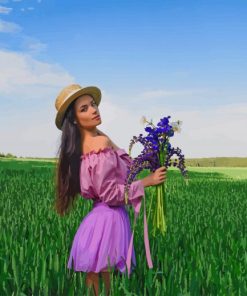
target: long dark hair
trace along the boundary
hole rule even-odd
[[[61,143],[57,153],[58,157],[58,161],[56,167],[56,172],[55,177],[56,181],[56,197],[54,206],[57,213],[61,216],[63,216],[71,211],[70,210],[74,207],[74,203],[80,193],[80,167],[81,145],[81,135],[77,124],[74,124],[75,119],[75,115],[74,106],[76,100],[74,100],[69,106],[66,111],[63,122],[62,127]]]

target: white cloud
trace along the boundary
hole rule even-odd
[[[61,67],[59,65],[46,63],[37,60],[26,54],[0,50],[0,67],[2,71],[0,73],[0,90],[1,88],[0,98],[1,112],[0,123],[1,145],[0,150],[4,153],[10,152],[18,156],[53,156],[56,152],[56,138],[58,134],[54,123],[56,111],[55,106],[55,99],[59,91],[66,85],[74,82],[74,78]]]
[[[140,117],[144,114],[148,120],[152,119],[155,125],[162,117],[170,115],[171,121],[182,120],[183,122],[181,134],[177,133],[171,139],[172,146],[181,148],[185,158],[196,157],[243,156],[247,157],[247,139],[244,127],[247,126],[247,104],[234,104],[214,107],[213,109],[179,110],[177,108],[164,106],[165,114],[161,111],[160,107],[153,105],[146,109],[145,114],[141,110],[121,106],[117,103],[125,100],[118,95],[118,100],[114,102],[115,95],[110,94],[101,89],[102,93],[102,100],[99,106],[102,122],[98,128],[107,134],[118,146],[127,150],[131,140],[134,135],[138,136],[141,133],[146,136],[144,128],[140,123]],[[0,124],[0,131],[2,139],[1,149],[5,153],[10,152],[18,156],[23,155],[46,157],[55,157],[60,141],[61,132],[56,127],[54,122],[56,113],[54,105],[55,101],[55,95],[60,89],[57,88],[56,92],[47,92],[47,96],[53,100],[42,108],[36,107],[33,103],[33,108],[31,112],[26,112],[25,116],[9,114],[8,119],[12,124],[8,126],[8,129],[2,127],[5,123]],[[138,143],[132,148],[132,156],[136,156],[142,150],[142,145]],[[65,82],[61,87],[66,86]]]
[[[8,7],[0,6],[0,14],[9,14],[13,9],[14,8]]]
[[[18,24],[11,22],[4,21],[0,19],[0,32],[5,33],[17,33],[21,31],[22,29]]]
[[[141,97],[150,99],[162,97],[181,96],[199,94],[203,94],[207,92],[209,90],[205,89],[193,89],[177,90],[173,90],[157,89],[159,90],[154,90],[146,91],[140,94]]]
[[[26,54],[6,51],[0,50],[0,68],[5,70],[0,71],[0,87],[2,95],[12,95],[16,94],[21,95],[26,99],[32,97],[31,93],[36,93],[41,95],[49,89],[53,88],[53,89],[73,81],[73,77],[68,73],[61,67],[59,65],[42,62],[39,61]]]
[[[193,111],[187,110],[180,110],[166,109],[166,113],[171,116],[171,121],[179,120],[183,120],[182,132],[179,134],[175,133],[174,137],[170,139],[173,146],[181,148],[187,157],[209,157],[232,156],[238,156],[247,157],[247,135],[243,127],[247,125],[247,103],[235,104],[225,105],[213,107],[210,109],[201,108]]]
[[[47,48],[47,45],[44,43],[37,41],[36,42],[32,42],[28,44],[27,50],[31,53],[39,53],[43,51]]]
[[[24,7],[20,8],[20,11],[25,12],[26,11],[30,11],[34,10],[34,7],[29,7],[23,8]]]
[[[172,146],[181,148],[185,157],[209,157],[232,156],[247,157],[247,134],[244,128],[247,124],[247,103],[238,103],[226,105],[216,106],[206,109],[204,108],[192,110],[183,110],[176,107],[170,107],[166,105],[162,108],[160,106],[151,105],[143,115],[143,109],[124,108],[113,102],[113,97],[103,94],[102,101],[100,107],[100,111],[102,115],[102,124],[110,137],[119,145],[127,150],[131,139],[134,135],[138,136],[140,133],[147,134],[144,130],[144,128],[139,122],[142,115],[146,116],[148,120],[153,119],[155,126],[162,117],[170,115],[170,121],[182,120],[183,122],[181,133],[176,133],[171,139]],[[133,155],[136,156],[142,149],[142,144],[136,144],[133,149]],[[118,101],[121,101],[121,97],[118,95]],[[165,113],[161,110],[166,110]]]
[[[39,41],[38,39],[27,36],[22,36],[23,41],[23,45],[25,49],[25,51],[32,55],[37,54],[41,52],[42,52],[47,49],[47,45],[46,44]]]
[[[0,100],[2,114],[0,118],[1,152],[6,153],[10,152],[18,156],[54,157],[59,146],[61,133],[55,126],[55,120],[56,110],[54,105],[57,94],[66,85],[74,82],[74,78],[60,66],[42,62],[24,54],[5,51],[0,51],[0,68],[4,70],[0,72],[0,87],[1,91]],[[144,128],[140,123],[141,116],[145,115],[148,120],[152,119],[155,125],[162,117],[170,115],[172,121],[181,120],[183,124],[181,133],[176,133],[171,139],[172,146],[181,148],[186,158],[196,157],[247,156],[247,135],[245,129],[247,125],[247,103],[235,103],[226,105],[214,106],[210,108],[191,108],[183,109],[164,103],[164,105],[150,104],[144,104],[138,108],[134,108],[132,103],[124,107],[126,96],[119,94],[110,94],[102,88],[102,100],[99,106],[102,122],[98,128],[110,136],[115,143],[128,151],[128,147],[133,136],[142,133],[146,135]],[[133,148],[131,155],[135,156],[142,150],[142,145],[138,143]],[[14,107],[6,109],[5,100],[11,100]],[[80,80],[76,83],[84,84]],[[23,102],[23,108],[20,103]]]

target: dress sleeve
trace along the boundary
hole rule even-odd
[[[96,194],[100,200],[112,206],[125,205],[125,195],[124,193],[125,185],[120,183],[118,180],[118,174],[121,174],[121,167],[119,164],[119,157],[117,153],[109,149],[106,153],[101,153],[96,156],[95,163],[92,165],[91,174],[92,185]],[[129,194],[128,196],[129,200],[128,204],[132,204],[135,209],[137,205],[140,205],[142,199],[145,193],[143,184],[141,180],[137,180],[132,182],[129,188]]]
[[[81,196],[86,199],[93,199],[95,198],[95,194],[92,182],[90,175],[91,174],[91,170],[89,158],[84,158],[82,155],[81,159],[82,158],[80,169],[80,182]]]

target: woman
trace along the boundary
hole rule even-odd
[[[68,268],[78,271],[86,272],[86,287],[93,287],[95,295],[98,295],[99,273],[103,278],[107,295],[109,295],[110,287],[110,273],[108,267],[114,266],[116,271],[125,272],[127,253],[129,259],[136,265],[134,248],[132,249],[133,240],[128,213],[125,207],[124,190],[124,182],[127,176],[127,170],[132,160],[124,149],[120,148],[113,143],[110,138],[96,127],[102,123],[98,106],[101,100],[101,90],[95,86],[83,87],[77,84],[73,84],[64,88],[57,97],[55,104],[57,111],[55,123],[58,129],[62,130],[61,142],[57,170],[57,181],[55,206],[58,214],[62,216],[68,212],[79,193],[83,198],[94,200],[93,208],[82,221],[74,237],[68,263]],[[133,206],[136,214],[140,209],[145,187],[159,184],[165,181],[166,174],[165,167],[161,167],[141,180],[134,181],[130,186],[128,204]]]

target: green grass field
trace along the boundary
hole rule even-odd
[[[247,168],[208,168],[188,167],[190,180],[187,186],[176,168],[170,169],[167,174],[166,211],[167,232],[165,237],[158,235],[155,238],[151,236],[151,223],[149,223],[149,236],[152,260],[154,265],[153,269],[148,269],[145,257],[145,251],[143,239],[143,204],[137,222],[134,243],[137,265],[129,280],[127,276],[119,277],[112,274],[112,295],[177,295],[181,296],[194,295],[247,295],[247,245],[246,229],[247,221]],[[87,295],[85,284],[85,273],[68,272],[67,263],[70,248],[76,231],[83,218],[92,209],[92,203],[82,198],[77,200],[75,209],[66,217],[62,218],[57,215],[52,208],[55,194],[54,181],[54,163],[37,161],[0,160],[0,195],[1,225],[0,240],[0,295]],[[147,211],[149,206],[152,187],[147,187],[145,191]],[[133,226],[133,208],[128,208],[131,221]],[[104,287],[100,279],[101,295],[104,295]],[[140,177],[145,175],[144,171]]]
[[[188,167],[189,170],[194,172],[198,172],[215,173],[219,173],[227,177],[235,179],[247,179],[247,168],[245,167],[223,167],[200,167],[202,168],[194,167]]]

